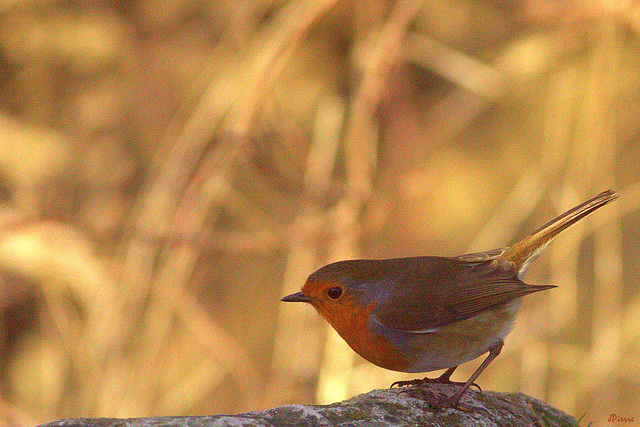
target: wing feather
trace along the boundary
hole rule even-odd
[[[510,262],[498,259],[503,250],[496,250],[485,253],[471,254],[453,258],[431,257],[421,257],[420,262],[412,262],[410,258],[387,260],[394,263],[393,270],[382,269],[396,273],[393,280],[386,278],[386,282],[393,287],[386,300],[373,311],[377,321],[384,326],[393,329],[420,333],[436,330],[449,324],[467,319],[505,303],[528,294],[554,287],[547,285],[540,286],[526,284],[519,279],[514,265]]]

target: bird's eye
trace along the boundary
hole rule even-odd
[[[327,292],[328,297],[333,300],[337,300],[341,297],[343,293],[343,289],[340,287],[331,287]]]

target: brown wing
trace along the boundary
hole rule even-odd
[[[389,293],[387,300],[375,309],[374,314],[382,325],[397,330],[417,332],[426,332],[436,330],[446,325],[467,319],[499,305],[531,293],[551,288],[556,286],[539,286],[526,284],[517,278],[517,271],[512,263],[497,259],[503,250],[497,250],[487,253],[472,254],[454,258],[428,257],[420,257],[417,263],[415,258],[388,260],[394,263],[395,271],[399,273],[392,284],[393,291]]]

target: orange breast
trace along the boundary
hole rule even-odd
[[[366,307],[360,307],[351,300],[345,299],[340,306],[340,310],[323,310],[317,307],[320,313],[349,345],[354,351],[367,360],[376,365],[386,369],[405,372],[412,364],[409,359],[401,353],[382,335],[369,329],[367,323],[370,316],[375,307],[375,302]]]

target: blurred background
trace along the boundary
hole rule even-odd
[[[636,1],[578,0],[290,0],[2,0],[0,14],[0,425],[25,426],[65,417],[97,416],[120,417],[233,413],[292,403],[329,403],[415,376],[382,370],[357,357],[309,306],[279,303],[279,298],[300,288],[309,273],[328,262],[347,258],[458,254],[508,245],[563,211],[610,187],[622,197],[558,238],[528,273],[527,282],[560,284],[560,288],[528,297],[501,355],[478,380],[483,389],[527,393],[588,422],[603,425],[610,414],[640,418],[640,163],[640,3]],[[453,379],[466,380],[483,358],[460,367]]]

